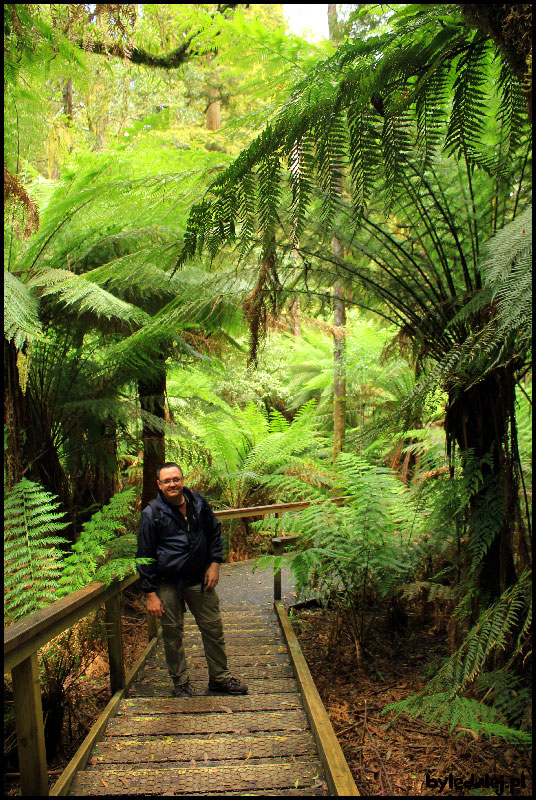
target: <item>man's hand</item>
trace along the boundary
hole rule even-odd
[[[213,562],[208,568],[205,575],[205,589],[210,590],[214,589],[218,582],[219,578],[219,565],[217,562]]]
[[[163,613],[163,606],[162,602],[156,593],[152,592],[147,594],[147,611],[149,614],[158,618],[162,617]]]

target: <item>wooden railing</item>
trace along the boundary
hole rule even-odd
[[[282,513],[286,512],[303,510],[316,501],[301,501],[284,504],[277,504],[262,506],[215,511],[215,515],[222,521],[231,519],[264,516],[263,517],[273,514],[277,517]],[[272,551],[274,555],[282,555],[286,546],[290,544],[295,543],[298,537],[292,536],[272,537]],[[281,570],[274,571],[274,601],[281,600]],[[350,496],[342,496],[344,497],[331,498],[330,501],[338,505],[342,505],[352,497]]]
[[[122,591],[137,581],[139,576],[135,573],[121,581],[115,580],[107,587],[101,583],[93,583],[20,620],[4,630],[4,672],[11,672],[12,678],[21,790],[23,796],[66,795],[76,771],[84,768],[92,748],[156,644],[156,618],[147,615],[148,645],[129,672],[125,673],[121,626]],[[79,749],[54,786],[49,792],[37,651],[54,638],[104,604],[109,660],[111,699],[93,726]],[[237,518],[260,517],[305,509],[311,502],[301,502],[215,511],[216,516],[223,522]],[[272,538],[273,554],[282,554],[285,545],[296,541],[296,536]],[[281,599],[281,571],[274,573],[274,601]],[[332,501],[340,505],[348,498],[337,498]]]

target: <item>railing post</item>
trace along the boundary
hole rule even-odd
[[[157,636],[157,618],[147,612],[146,616],[148,637],[149,641]]]
[[[27,659],[12,668],[12,678],[21,790],[22,796],[48,796],[49,794],[42,707],[37,653],[33,652]]]
[[[106,625],[108,649],[110,673],[110,686],[112,696],[117,690],[125,688],[125,673],[122,640],[121,617],[121,602],[122,596],[119,588],[117,593],[105,602],[105,621]]]
[[[281,569],[274,572],[274,600],[281,600]],[[282,555],[284,548],[284,543],[279,541],[277,542],[272,542],[273,553],[276,557]],[[279,513],[276,513],[274,517],[279,518]]]

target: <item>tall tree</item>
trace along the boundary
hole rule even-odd
[[[524,563],[514,564],[515,538],[519,524],[519,467],[515,455],[514,384],[526,366],[527,348],[518,353],[514,331],[505,346],[483,350],[493,369],[484,365],[484,356],[468,369],[458,360],[460,374],[448,377],[444,364],[466,340],[483,335],[489,315],[496,315],[492,292],[483,283],[482,244],[496,228],[518,214],[527,202],[526,178],[530,169],[530,144],[523,88],[490,36],[469,29],[454,7],[433,6],[400,6],[382,36],[348,42],[296,87],[289,102],[258,139],[214,183],[201,204],[191,210],[182,253],[176,267],[203,250],[208,235],[212,251],[257,229],[261,243],[276,232],[276,247],[285,243],[284,209],[288,180],[293,200],[287,226],[296,231],[315,224],[306,214],[315,190],[321,195],[324,231],[330,231],[335,209],[340,209],[339,164],[347,161],[352,180],[352,206],[349,216],[348,246],[363,256],[341,263],[325,250],[307,251],[300,235],[300,252],[304,255],[309,285],[316,260],[319,277],[328,269],[351,275],[356,303],[377,310],[400,328],[400,340],[412,343],[418,368],[433,361],[440,365],[439,383],[449,396],[446,412],[447,436],[457,445],[469,477],[472,463],[489,462],[483,486],[471,502],[466,573],[480,585],[482,599],[498,596],[513,580]],[[262,262],[256,296],[272,303],[275,290],[284,295],[286,275]],[[493,531],[477,513],[496,493],[503,498]],[[414,231],[410,209],[419,210],[419,224]],[[392,230],[391,214],[405,222]],[[386,244],[382,254],[374,249],[378,239]],[[490,208],[500,209],[497,219],[490,217]],[[255,322],[263,319],[259,302]],[[441,151],[449,161],[443,169]],[[460,213],[467,222],[459,229]],[[255,200],[262,213],[255,217]],[[480,378],[468,377],[479,368]],[[472,561],[472,547],[480,558]],[[365,233],[371,244],[361,244]]]
[[[334,461],[345,446],[346,420],[346,386],[345,363],[345,335],[346,313],[344,297],[344,287],[341,280],[337,280],[333,288],[334,334],[334,402],[333,414],[334,418],[334,434],[333,455]],[[335,43],[339,42],[339,30],[336,4],[328,4],[327,9],[330,40]],[[344,257],[344,250],[337,233],[333,231],[331,241],[332,251],[336,261],[342,261]],[[339,192],[342,193],[342,173],[339,177]]]
[[[66,506],[71,502],[73,491],[75,506],[105,503],[114,489],[113,473],[117,466],[117,433],[125,423],[121,414],[101,417],[94,410],[95,424],[88,430],[88,416],[63,412],[65,402],[77,405],[85,400],[97,402],[92,391],[100,392],[99,402],[112,404],[116,400],[106,393],[117,391],[125,380],[137,380],[136,370],[120,370],[113,390],[114,369],[104,388],[102,374],[91,382],[89,370],[69,383],[64,380],[78,359],[99,374],[100,366],[87,355],[96,346],[92,340],[97,330],[102,332],[102,354],[109,340],[127,335],[119,320],[123,311],[110,298],[98,300],[98,286],[90,287],[93,274],[113,263],[139,259],[136,237],[131,237],[132,250],[128,244],[128,233],[133,234],[133,219],[144,215],[144,205],[150,197],[145,218],[158,237],[158,224],[169,211],[168,203],[174,206],[173,223],[175,240],[180,236],[182,221],[177,213],[176,200],[165,188],[157,202],[150,187],[160,184],[162,179],[148,178],[149,192],[138,206],[115,207],[112,195],[126,175],[127,183],[133,175],[132,165],[116,175],[118,183],[103,183],[101,201],[94,195],[100,174],[109,168],[104,153],[90,183],[84,186],[75,161],[67,167],[67,182],[74,182],[64,196],[60,190],[53,200],[68,215],[51,223],[49,216],[43,237],[29,249],[29,259],[8,258],[9,267],[23,278],[17,284],[17,292],[24,293],[29,282],[34,281],[30,292],[33,303],[39,295],[60,301],[54,309],[43,299],[39,302],[48,315],[46,326],[54,341],[46,352],[40,351],[42,375],[48,375],[44,382],[31,373],[26,397],[21,394],[18,364],[26,363],[10,333],[5,341],[6,403],[6,420],[10,430],[8,471],[10,483],[16,482],[22,471],[30,469],[34,478],[43,481],[52,492],[60,494]],[[84,90],[83,74],[89,57],[72,44],[79,25],[85,26],[87,35],[101,37],[102,50],[108,57],[129,55],[128,38],[132,33],[131,7],[125,6],[108,32],[99,6],[92,21],[92,8],[51,6],[50,12],[14,6],[6,7],[5,52],[8,94],[18,115],[17,76],[20,69],[18,55],[23,54],[25,81],[30,71],[36,87],[41,64],[60,64],[53,51],[58,48],[65,60],[58,69],[58,84],[63,114],[79,137],[82,115],[87,114],[93,148],[106,150],[106,137],[113,136],[116,117],[118,133],[128,135],[114,141],[119,147],[116,163],[121,164],[120,152],[147,128],[157,128],[165,114],[153,113],[155,96],[150,77],[145,77],[149,105],[132,113],[140,118],[128,125],[124,111],[136,98],[132,94],[143,80],[131,67],[108,63],[106,71],[102,69],[94,92],[89,85],[85,105],[76,101],[75,89]],[[164,457],[164,432],[163,428],[165,380],[164,361],[170,350],[170,333],[166,329],[150,347],[150,354],[139,370],[139,395],[142,411],[142,438],[148,450],[144,471],[143,498],[154,495],[154,468]],[[173,286],[176,300],[181,294],[176,284],[162,274],[151,272],[153,264],[145,260],[146,274],[152,273],[152,283],[144,279],[134,280],[126,267],[123,282],[115,279],[121,270],[104,278],[102,286],[109,288],[111,281],[122,298],[127,297],[143,316],[145,307],[144,293],[150,295],[149,314],[161,312],[171,300],[169,286]],[[214,21],[226,21],[214,7],[216,17],[204,15],[198,8],[196,17],[204,22],[191,32],[205,37],[205,44],[196,50],[198,64],[202,63],[207,50],[213,49]],[[190,178],[180,180],[185,195],[192,190],[192,184],[203,172],[202,162],[208,169],[216,167],[216,160],[193,152],[191,161],[183,170]],[[14,163],[21,141],[31,141],[34,148],[40,137],[20,126],[18,116],[16,127],[7,149],[10,162]],[[207,305],[204,324],[207,338],[225,321],[216,317],[223,300],[221,295]],[[178,163],[175,152],[172,166],[156,147],[157,157],[151,156],[155,171],[167,172]],[[36,278],[31,252],[49,265],[50,284],[40,275]],[[66,315],[71,333],[59,343],[55,335]],[[67,196],[80,199],[77,190],[92,200],[83,214],[84,202],[70,204]],[[178,23],[171,31],[168,44],[174,49],[181,34]],[[52,155],[54,174],[59,176],[62,165],[56,150]],[[91,311],[79,299],[92,293],[96,299]],[[171,251],[169,241],[156,258],[163,264]],[[94,444],[96,438],[102,443],[102,454],[83,444],[84,439]],[[114,96],[114,84],[124,89],[120,104]],[[117,313],[115,330],[102,320]],[[84,235],[78,228],[78,221],[88,212]],[[38,447],[47,439],[52,448],[44,455]],[[63,349],[63,367],[58,367],[57,354],[60,345]],[[43,102],[41,88],[36,88],[36,106]],[[237,31],[226,28],[227,40],[236,38]],[[81,309],[79,329],[74,321],[77,309]],[[65,300],[71,314],[59,313]],[[147,178],[148,168],[142,165],[141,181]],[[198,299],[201,304],[206,291],[200,286]],[[160,303],[154,303],[154,293],[161,290]],[[144,325],[139,315],[134,328]],[[80,278],[77,291],[73,291],[76,277]],[[37,14],[39,25],[33,25],[33,14]],[[194,328],[202,323],[198,312]],[[13,324],[20,326],[24,321],[19,317]],[[31,356],[37,364],[37,349]],[[104,471],[105,462],[113,474]],[[188,286],[195,294],[194,282]],[[202,190],[202,181],[194,191]],[[47,414],[38,413],[46,406]],[[72,76],[65,81],[65,71]],[[189,280],[183,275],[179,283]],[[171,185],[177,180],[172,174]]]

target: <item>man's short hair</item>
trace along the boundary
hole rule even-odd
[[[183,471],[180,465],[175,462],[167,462],[162,464],[157,468],[156,472],[156,476],[159,481],[160,477],[160,473],[162,469],[174,467],[178,468],[181,473],[181,476],[183,476]]]

